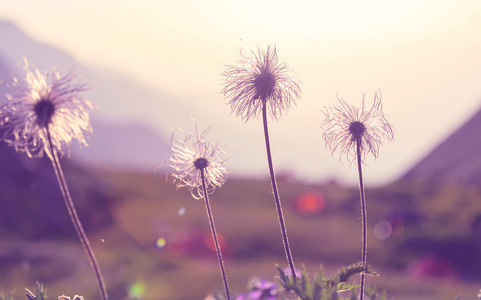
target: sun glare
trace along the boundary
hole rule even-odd
[[[214,0],[213,4],[220,18],[226,18],[226,24],[236,27],[240,31],[250,31],[255,35],[283,40],[288,39],[299,39],[304,38],[309,39],[319,37],[339,39],[350,39],[369,35],[384,34],[407,30],[418,30],[439,18],[444,17],[450,12],[450,6],[448,1],[434,1],[430,0],[386,1],[379,0],[357,1],[352,0],[342,1],[260,1],[253,0],[237,1],[228,1]]]

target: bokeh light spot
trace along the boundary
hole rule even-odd
[[[390,222],[386,221],[379,221],[374,227],[374,235],[380,240],[384,240],[390,237],[392,233],[392,226]]]
[[[209,235],[205,235],[203,241],[206,246],[211,250],[214,251],[216,251],[215,244],[213,239],[212,234],[207,234]],[[226,244],[225,238],[221,235],[217,233],[218,242],[220,247],[223,248],[225,248]]]
[[[178,211],[178,215],[181,216],[183,216],[185,214],[186,210],[186,208],[184,207],[180,207]]]
[[[164,248],[166,244],[166,240],[163,238],[159,238],[156,242],[156,246],[159,250],[160,249]]]
[[[404,222],[400,219],[396,218],[397,219],[393,219],[390,221],[392,228],[392,232],[391,236],[393,237],[397,237],[401,236],[404,232],[404,228],[405,228]]]
[[[313,192],[309,193],[305,193],[299,196],[296,201],[296,207],[297,211],[303,214],[314,214],[319,213],[324,210],[325,206],[325,200],[322,194],[316,192]]]
[[[130,298],[135,299],[142,299],[143,295],[145,291],[145,284],[141,281],[137,281],[132,284],[129,289],[129,294]]]

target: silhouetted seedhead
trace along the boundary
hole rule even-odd
[[[46,98],[42,98],[41,100],[34,105],[34,110],[35,114],[37,117],[37,124],[42,128],[46,128],[49,124],[50,123],[55,112],[55,105],[50,100]]]
[[[276,83],[276,80],[274,75],[268,71],[264,71],[256,77],[253,84],[256,90],[256,94],[253,99],[259,99],[264,100],[269,99],[274,92],[275,87]]]
[[[205,169],[208,165],[208,160],[202,157],[203,158],[199,158],[194,161],[194,165],[196,169],[200,170]]]
[[[210,128],[207,129],[203,132],[199,133],[196,128],[196,132],[185,134],[184,140],[179,140],[173,135],[171,139],[171,150],[167,159],[161,166],[166,164],[173,169],[172,175],[177,183],[177,187],[187,187],[195,199],[203,198],[202,177],[203,172],[207,193],[212,194],[217,187],[221,187],[226,179],[225,161],[222,156],[222,151],[219,146],[206,141],[204,139]]]
[[[290,71],[284,62],[279,64],[275,46],[268,45],[265,51],[258,48],[257,53],[251,51],[250,57],[246,56],[241,53],[241,58],[238,65],[229,65],[223,73],[225,78],[224,87],[221,92],[230,104],[232,113],[241,117],[246,123],[249,119],[260,117],[264,103],[266,103],[268,112],[272,118],[277,120],[282,115],[286,113],[291,107],[296,105],[296,101],[300,98],[301,92],[299,81],[294,76],[290,75]]]
[[[375,92],[373,105],[369,108],[364,107],[364,94],[362,101],[362,106],[358,108],[347,103],[343,99],[338,99],[339,105],[331,107],[325,108],[324,113],[326,117],[321,127],[324,129],[323,137],[326,143],[326,147],[334,154],[338,149],[341,160],[344,155],[351,164],[356,158],[356,149],[359,145],[362,162],[367,154],[371,153],[374,157],[378,156],[380,146],[385,142],[392,141],[394,134],[393,128],[382,111],[381,96],[381,92]]]
[[[353,121],[349,126],[349,131],[351,134],[353,142],[354,141],[361,139],[366,130],[366,129],[365,125],[361,122],[357,121]]]

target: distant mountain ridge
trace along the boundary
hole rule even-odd
[[[468,121],[441,143],[429,154],[420,161],[402,177],[402,180],[413,181],[450,181],[462,184],[481,184],[481,109],[468,120]]]
[[[87,83],[90,89],[82,94],[98,106],[98,110],[91,113],[93,132],[89,137],[89,147],[81,149],[74,147],[71,157],[85,163],[135,170],[152,171],[159,162],[163,160],[168,151],[168,135],[164,136],[170,120],[175,117],[177,110],[186,110],[180,104],[170,101],[158,91],[154,91],[142,85],[132,78],[103,68],[80,65],[76,60],[66,53],[60,50],[38,42],[30,38],[13,23],[0,20],[0,83],[0,104],[5,100],[4,96],[8,91],[7,85],[11,80],[12,76],[21,77],[25,74],[20,67],[24,57],[33,65],[42,71],[54,68],[60,71],[68,71],[74,68],[81,82]],[[172,110],[165,116],[165,127],[163,131],[158,131],[136,121],[120,123],[111,116],[123,115],[127,120],[129,115],[136,111],[147,111],[152,113],[152,107],[162,107],[164,111]],[[127,106],[123,103],[132,103]]]
[[[5,101],[4,96],[7,92],[7,84],[11,79],[10,73],[12,72],[6,60],[5,62],[5,59],[3,59],[1,51],[0,52],[0,104],[1,104]]]
[[[36,41],[27,35],[13,23],[0,20],[0,83],[0,104],[4,100],[3,96],[8,92],[6,84],[11,80],[11,76],[23,76],[23,71],[19,66],[25,57],[42,71],[54,68],[67,71],[75,67],[81,81],[86,83],[92,88],[82,94],[98,105],[98,110],[91,113],[93,132],[89,137],[89,147],[80,149],[75,146],[72,152],[72,159],[92,165],[151,172],[163,161],[168,152],[170,133],[178,128],[188,129],[193,127],[191,116],[203,122],[222,123],[222,127],[217,136],[225,144],[234,146],[229,148],[229,170],[245,174],[265,174],[264,161],[264,154],[253,147],[246,147],[249,141],[256,139],[262,142],[262,136],[251,134],[258,129],[246,126],[240,131],[240,125],[232,125],[217,117],[207,106],[202,109],[191,108],[188,101],[144,85],[131,76],[112,70],[96,66],[85,66],[63,51]],[[401,179],[406,180],[451,180],[466,183],[481,183],[481,141],[477,137],[481,129],[481,112],[478,112],[471,120],[407,172]],[[285,132],[273,131],[272,141],[284,146],[276,148],[276,169],[295,170],[300,174],[314,172],[308,167],[313,164],[310,159],[297,159],[302,155],[292,155],[290,151],[294,146],[284,138]],[[321,142],[316,142],[303,148],[324,150]],[[296,144],[298,150],[305,150]]]
[[[87,163],[91,165],[100,166],[112,169],[119,169],[146,172],[153,172],[156,168],[165,158],[168,153],[168,141],[160,137],[158,133],[142,124],[134,122],[129,123],[115,124],[103,124],[101,127],[94,123],[94,137],[88,140],[89,147],[74,147],[72,150],[72,156],[81,162]]]
[[[4,58],[7,65],[11,71],[18,70],[13,75],[17,75],[22,72],[18,67],[23,61],[24,57],[35,64],[41,70],[51,69],[53,67],[57,67],[61,69],[69,69],[78,64],[73,58],[64,52],[55,48],[38,42],[32,39],[13,23],[5,20],[0,20],[0,37],[3,43],[0,43],[0,55]]]

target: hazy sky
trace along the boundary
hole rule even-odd
[[[481,0],[450,1],[446,0],[368,1],[273,1],[251,0],[236,1],[216,0],[167,1],[151,0],[122,0],[44,1],[18,0],[0,2],[0,18],[14,21],[20,28],[38,40],[65,50],[83,63],[102,65],[124,72],[151,86],[193,100],[192,105],[213,115],[224,114],[230,124],[242,120],[230,116],[228,106],[212,104],[225,102],[219,92],[221,88],[221,74],[226,64],[235,63],[240,48],[248,50],[271,43],[276,44],[280,61],[287,62],[303,83],[303,97],[297,108],[271,127],[283,134],[272,134],[286,147],[299,136],[308,136],[317,142],[305,146],[303,154],[322,157],[327,172],[355,179],[355,174],[328,153],[321,138],[322,107],[335,103],[337,94],[352,104],[359,105],[363,92],[367,92],[367,100],[372,100],[372,92],[382,89],[384,109],[395,128],[395,142],[384,146],[378,160],[371,164],[367,172],[372,172],[372,182],[386,182],[400,175],[477,110],[481,105]],[[287,166],[296,169],[296,160],[289,157],[278,157]],[[250,130],[259,124],[245,125]]]

